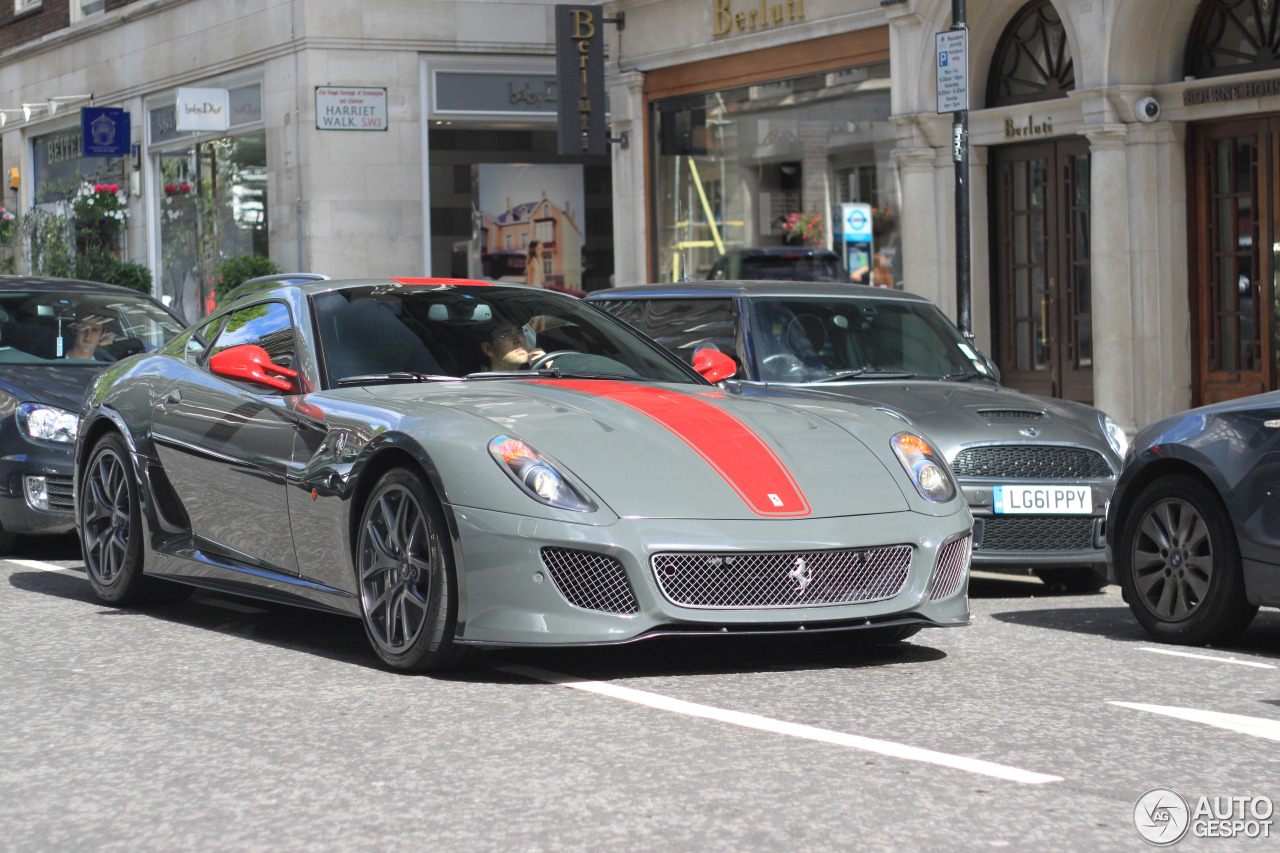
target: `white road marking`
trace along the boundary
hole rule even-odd
[[[799,724],[776,720],[758,715],[699,704],[605,682],[582,680],[571,676],[519,665],[499,665],[496,669],[542,681],[614,698],[665,711],[866,751],[890,757],[926,763],[1025,784],[1040,784],[1063,781],[1063,777],[1039,773],[981,760]]]
[[[1253,717],[1187,708],[1112,701],[1108,703],[1121,707],[1153,713],[1199,723],[1280,742],[1280,720]]]
[[[1203,660],[1261,668],[1276,669],[1274,665],[1257,662],[1247,661],[1215,656],[1204,655],[1150,647],[1138,647],[1143,651],[1162,654]]]
[[[84,567],[80,566],[73,568],[60,566],[50,563],[40,561],[20,559],[8,559],[4,561],[24,567],[43,571],[74,575],[75,576],[85,576]]]

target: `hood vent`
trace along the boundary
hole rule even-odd
[[[1042,411],[1020,410],[979,410],[979,414],[991,421],[1035,421],[1042,420],[1045,416]]]

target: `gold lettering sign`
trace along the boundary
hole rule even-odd
[[[713,0],[713,36],[718,37],[736,33],[745,33],[804,19],[804,0],[736,0]]]
[[[1017,138],[1053,134],[1052,118],[1047,118],[1037,123],[1029,114],[1025,123],[1016,121],[1011,118],[1006,118],[1004,122],[1005,138]]]

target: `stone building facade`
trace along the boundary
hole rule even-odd
[[[19,189],[7,193],[6,205],[24,212],[40,205],[53,206],[78,181],[110,178],[128,191],[129,222],[124,255],[151,268],[158,293],[191,317],[204,309],[217,262],[234,255],[267,254],[284,270],[316,271],[335,276],[479,274],[478,168],[483,164],[566,164],[579,170],[587,222],[579,261],[586,287],[606,287],[613,265],[609,165],[607,157],[559,157],[555,143],[552,4],[543,0],[242,0],[11,0],[16,13],[0,19],[0,106],[6,109],[0,144],[4,170],[19,169]],[[79,141],[79,110],[91,105],[125,108],[131,117],[132,152],[117,159],[64,157]],[[320,87],[369,89],[379,122],[369,129],[329,130],[316,114]],[[228,92],[230,119],[226,131],[179,131],[177,91],[188,87]]]
[[[973,314],[978,344],[995,358],[1009,383],[1032,392],[1078,399],[1106,409],[1130,430],[1190,405],[1280,386],[1280,319],[1277,315],[1275,232],[1280,215],[1280,83],[1273,4],[1214,0],[968,0]],[[618,281],[671,278],[673,257],[688,258],[678,273],[696,278],[706,264],[706,242],[774,242],[760,209],[776,186],[790,192],[801,209],[818,214],[848,200],[870,202],[887,220],[896,282],[956,312],[951,114],[936,113],[935,34],[950,28],[951,0],[614,0],[605,8],[626,15],[626,29],[611,42],[610,89],[616,134],[625,129],[635,144],[613,150]],[[784,147],[766,145],[760,122],[789,123],[795,137]],[[672,191],[696,169],[709,205]],[[720,164],[738,187],[718,185]],[[789,185],[781,172],[794,166],[800,178]],[[889,104],[876,101],[882,85]]]

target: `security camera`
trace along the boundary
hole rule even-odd
[[[1137,119],[1142,122],[1149,123],[1157,121],[1160,115],[1161,110],[1160,105],[1157,99],[1149,95],[1138,100],[1135,105],[1135,114]]]

